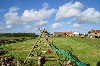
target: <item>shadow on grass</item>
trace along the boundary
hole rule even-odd
[[[100,61],[96,63],[98,64],[95,66],[100,66]]]

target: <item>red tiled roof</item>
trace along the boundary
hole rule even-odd
[[[100,33],[100,30],[91,30],[91,32],[96,33]]]
[[[63,32],[63,34],[73,34],[73,32]]]

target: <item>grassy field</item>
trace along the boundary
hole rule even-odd
[[[89,65],[92,66],[96,66],[97,62],[100,61],[100,38],[93,39],[87,38],[73,37],[53,37],[49,38],[49,40],[54,42],[54,45],[58,48],[63,50],[66,51],[68,50],[68,46],[69,46],[73,49],[72,54],[76,56],[79,60],[83,62],[91,64]],[[9,53],[5,55],[14,55],[15,57],[15,61],[18,59],[25,59],[25,58],[31,49],[33,47],[36,40],[37,39],[31,39],[33,40],[28,40],[23,42],[13,43],[11,44],[1,45],[0,48],[2,48],[9,51]],[[47,61],[45,65],[46,66],[50,66],[50,63],[52,63],[50,60],[49,62]],[[60,58],[65,58],[65,56],[60,56]]]

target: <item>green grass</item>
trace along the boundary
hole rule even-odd
[[[72,54],[76,56],[79,60],[83,62],[91,64],[89,65],[92,66],[96,66],[97,62],[100,61],[100,38],[93,39],[87,38],[73,37],[53,37],[49,38],[49,40],[54,42],[54,45],[58,48],[63,50],[66,51],[71,48],[68,48],[69,45],[73,50]],[[5,55],[14,55],[15,57],[15,61],[18,59],[25,59],[25,58],[31,49],[33,47],[36,40],[37,39],[31,39],[33,40],[28,40],[23,42],[13,43],[11,44],[1,45],[0,48],[2,48],[9,51],[9,53]],[[45,65],[46,66],[50,66],[50,65],[52,62],[52,61],[48,61],[47,61]],[[65,58],[65,56],[60,55],[60,58]],[[55,61],[53,61],[54,63],[58,63]],[[50,54],[52,53],[48,54],[46,55],[52,55]],[[42,48],[44,48],[43,46]]]

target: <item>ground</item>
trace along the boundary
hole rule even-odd
[[[53,41],[54,45],[58,48],[63,50],[66,51],[68,50],[68,46],[69,46],[73,49],[72,54],[76,56],[79,60],[85,63],[88,63],[92,66],[96,66],[97,62],[99,62],[100,60],[100,38],[91,39],[89,38],[72,37],[50,37],[49,40],[52,41]],[[13,43],[11,44],[1,45],[0,48],[2,48],[9,51],[9,53],[5,55],[13,55],[15,56],[15,60],[14,61],[18,60],[19,59],[23,59],[23,61],[31,49],[33,47],[36,40],[37,39],[31,39],[33,40],[28,40],[23,42]],[[52,61],[47,62],[49,61],[47,61],[45,65],[45,66],[50,65],[51,62],[52,64]],[[60,58],[65,58],[65,56],[60,56]]]

